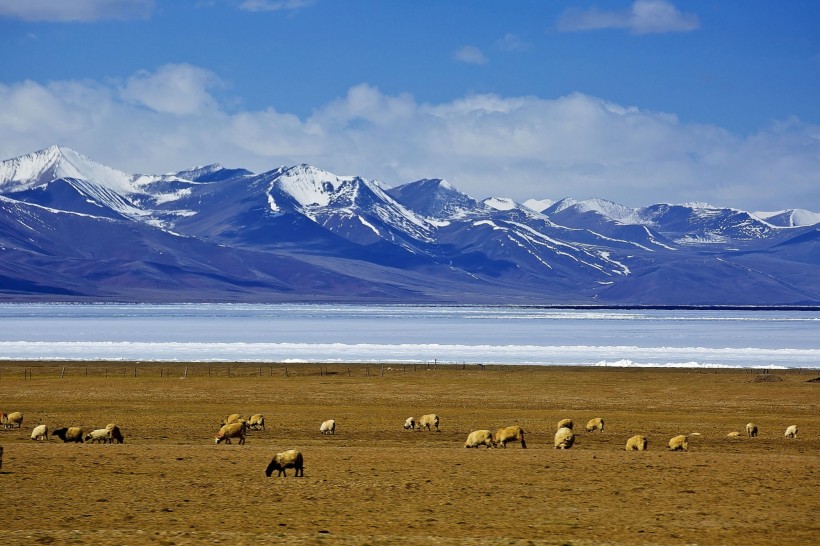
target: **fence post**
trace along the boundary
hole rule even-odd
[[[188,367],[186,366],[184,370],[184,378],[188,379],[187,378],[188,372]]]

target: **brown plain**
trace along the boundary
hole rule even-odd
[[[72,364],[7,362],[0,365],[0,410],[24,412],[23,429],[0,431],[5,454],[0,477],[0,544],[94,543],[99,544],[287,543],[292,544],[820,544],[820,420],[818,371],[778,371],[769,376],[746,370],[681,370],[500,366],[395,366],[105,363]],[[124,445],[64,444],[55,438],[43,443],[28,439],[34,425],[98,427],[117,422],[125,435]],[[221,419],[233,412],[265,414],[267,430],[249,432],[246,445],[213,445]],[[526,430],[528,450],[512,443],[505,449],[463,449],[469,431],[519,424]],[[577,444],[568,451],[552,449],[555,422],[568,417],[578,424],[599,416],[606,421],[605,433],[576,430]],[[305,463],[304,477],[265,478],[264,471],[273,454],[292,448],[302,451]],[[438,413],[442,432],[409,432],[401,428],[407,416]],[[690,434],[690,452],[668,452],[665,443],[677,434]],[[636,433],[649,438],[648,452],[625,452],[625,441]],[[759,437],[726,438],[730,430],[742,431],[749,420],[759,425]],[[320,435],[319,424],[331,418],[337,421],[336,435]],[[800,428],[796,440],[784,439],[784,429],[794,423]]]

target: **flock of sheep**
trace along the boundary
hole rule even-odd
[[[124,443],[124,437],[119,426],[111,422],[105,427],[85,433],[81,427],[64,427],[51,431],[52,436],[56,436],[66,443]],[[21,412],[5,413],[0,411],[0,425],[5,429],[21,428],[24,416]],[[45,424],[41,424],[34,427],[31,434],[31,440],[40,441],[49,439],[49,427]]]
[[[237,413],[225,417],[215,438],[215,444],[231,444],[234,438],[239,445],[244,444],[247,433],[252,430],[265,430],[265,417],[261,414],[255,414],[246,419]],[[469,434],[465,443],[464,448],[477,448],[483,445],[488,448],[505,448],[509,442],[517,442],[526,449],[525,432],[521,426],[514,425],[499,429],[495,432],[486,429],[476,430]],[[64,427],[52,431],[52,436],[56,436],[66,443],[123,443],[124,437],[118,425],[111,423],[105,427],[85,433],[81,427]],[[286,476],[286,469],[293,468],[297,477],[304,475],[304,458],[299,451],[291,449],[275,455],[264,472],[269,478],[275,470],[278,476]],[[557,423],[554,439],[554,449],[569,449],[575,444],[574,424],[572,419],[563,419]],[[417,419],[408,416],[403,426],[404,430],[429,431],[439,431],[440,417],[435,414],[426,414]],[[0,412],[0,425],[5,429],[22,428],[23,415],[20,411],[9,413]],[[644,435],[634,435],[627,440],[625,450],[630,451],[646,451],[649,443]],[[688,435],[677,435],[668,440],[668,449],[672,451],[689,451]],[[31,440],[48,440],[49,430],[46,424],[40,424],[32,429]],[[599,417],[588,420],[585,428],[586,432],[604,431],[604,420]],[[336,420],[330,419],[320,423],[319,434],[335,434]],[[749,437],[757,437],[759,430],[757,425],[751,422],[746,425],[746,432]],[[787,438],[795,438],[798,432],[797,425],[790,425],[783,434]],[[726,436],[732,438],[741,436],[740,431],[732,431]],[[0,467],[2,464],[2,447],[0,447]]]

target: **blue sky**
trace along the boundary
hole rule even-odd
[[[628,205],[696,201],[755,210],[820,207],[820,2],[641,0],[586,1],[300,0],[73,0],[0,0],[0,159],[59,143],[101,162],[129,172],[165,172],[211,162],[258,171],[304,162],[344,175],[355,174],[394,185],[425,177],[443,177],[473,197],[610,199]]]

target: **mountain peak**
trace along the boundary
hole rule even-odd
[[[132,177],[125,173],[95,162],[69,148],[55,145],[26,155],[0,162],[0,191],[21,191],[42,185],[61,178],[72,178],[91,181],[105,187],[126,193],[133,191],[131,185]]]
[[[463,217],[469,212],[481,208],[482,205],[467,195],[462,193],[444,179],[425,178],[390,189],[387,193],[392,197],[416,213],[428,219],[433,218],[443,221],[447,221]]]

